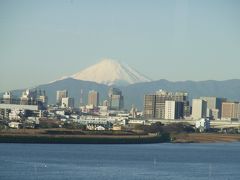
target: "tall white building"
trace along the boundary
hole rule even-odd
[[[69,97],[64,97],[66,98],[62,98],[62,102],[61,107],[64,108],[73,108],[74,106],[74,99]]]
[[[207,102],[201,99],[193,99],[192,102],[192,118],[194,119],[198,119],[205,118],[207,114]]]
[[[173,101],[167,101],[169,100],[165,101],[165,119],[169,119],[173,120],[176,119],[180,119],[184,117],[184,104],[183,102]]]
[[[175,119],[175,101],[165,101],[165,119]]]

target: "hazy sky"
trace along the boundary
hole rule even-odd
[[[41,0],[37,1],[31,0],[27,1],[21,0],[0,0],[0,91],[21,88],[25,88],[46,83],[64,76],[73,74],[93,64],[106,57],[116,59],[128,64],[153,79],[184,80],[206,80],[211,79],[220,80],[240,78],[240,0],[134,0],[55,0]]]

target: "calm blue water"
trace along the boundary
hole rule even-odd
[[[0,144],[0,180],[9,180],[46,180],[50,179],[56,180],[67,179],[106,180],[111,179],[118,180],[128,180],[132,179],[141,180],[192,180],[240,180],[240,143],[218,143],[216,144],[160,144],[128,145],[77,145],[47,144]]]

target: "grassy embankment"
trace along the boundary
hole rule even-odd
[[[181,134],[176,134],[172,135],[172,137],[173,141],[171,142],[178,143],[208,143],[225,142],[236,142],[240,141],[240,134],[227,134],[209,133],[179,133]]]
[[[159,135],[148,135],[140,134],[138,135],[130,132],[116,131],[84,131],[78,130],[56,129],[43,129],[35,130],[25,129],[15,130],[10,130],[0,132],[0,143],[57,143],[62,144],[60,143],[67,144],[133,144],[152,143],[169,142],[170,140],[169,136]]]
[[[176,143],[206,143],[225,142],[231,142],[240,141],[240,134],[225,134],[213,132],[209,133],[197,133],[195,129],[190,125],[186,123],[174,123],[166,125],[160,124],[162,123],[157,122],[157,123],[152,124],[149,126],[143,125],[139,125],[135,128],[145,131],[143,132],[158,132],[167,133],[169,134],[171,138],[171,142]]]

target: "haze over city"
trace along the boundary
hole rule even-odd
[[[212,79],[217,80],[236,79],[240,78],[239,63],[240,55],[239,51],[240,43],[239,39],[240,25],[239,21],[240,15],[239,7],[240,2],[236,0],[190,1],[191,0],[153,1],[106,1],[76,1],[72,0],[58,1],[12,1],[2,0],[0,4],[0,60],[1,64],[0,79],[0,92],[8,90],[31,87],[50,82],[64,76],[68,76],[78,72],[98,62],[103,58],[113,58],[129,65],[154,80],[165,79],[174,81],[195,80],[207,80]]]

